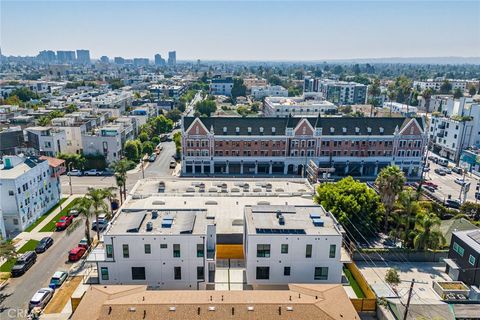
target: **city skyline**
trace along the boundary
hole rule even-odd
[[[152,60],[156,52],[166,57],[168,51],[177,50],[179,60],[217,60],[314,61],[325,60],[430,57],[478,57],[480,50],[480,3],[471,1],[461,2],[442,1],[433,5],[431,1],[418,2],[377,1],[373,2],[355,1],[343,1],[335,3],[324,1],[293,2],[287,1],[239,1],[227,3],[223,1],[183,1],[174,3],[169,1],[144,1],[139,3],[107,1],[97,2],[56,1],[52,2],[2,1],[1,22],[2,53],[6,55],[36,56],[40,50],[65,50],[88,49],[95,60],[102,56],[146,57]],[[43,31],[48,37],[39,37],[33,28]],[[76,12],[88,13],[88,19]],[[301,36],[304,41],[294,40]]]

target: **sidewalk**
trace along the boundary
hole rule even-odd
[[[40,240],[44,237],[51,236],[52,232],[40,232],[41,229],[47,224],[64,208],[72,201],[76,198],[83,196],[81,195],[73,195],[68,197],[68,199],[60,206],[54,210],[30,232],[23,232],[17,235],[13,240],[15,247],[17,250],[23,246],[27,241],[32,239],[35,240]]]

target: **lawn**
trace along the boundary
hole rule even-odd
[[[34,251],[35,248],[39,241],[35,240],[28,240],[17,252],[19,255],[28,251]],[[12,258],[8,260],[5,263],[0,266],[0,272],[10,272],[17,259],[16,258]]]
[[[69,212],[76,204],[79,200],[79,198],[75,198],[54,217],[39,231],[42,232],[51,232],[55,231],[56,227],[55,226],[56,222],[58,221],[60,217],[68,215]]]
[[[25,232],[30,232],[41,222],[46,218],[47,218],[50,213],[52,212],[67,200],[69,198],[63,198],[61,199],[60,199],[59,203],[58,203],[51,208],[48,212],[43,215],[32,224],[26,229],[25,228]]]
[[[357,296],[359,298],[365,298],[365,296],[362,290],[357,282],[351,273],[347,268],[344,268],[343,270],[350,284],[350,285]]]

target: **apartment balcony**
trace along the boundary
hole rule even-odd
[[[445,136],[445,130],[440,130],[439,133],[438,131],[436,136],[440,138],[446,137]]]
[[[446,128],[446,124],[444,123],[441,124],[437,127],[440,129],[445,129]]]

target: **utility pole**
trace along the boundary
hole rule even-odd
[[[67,173],[69,177],[69,183],[70,191],[70,195],[73,195],[72,185],[71,176],[71,167],[72,163],[71,161],[68,165],[68,173]]]
[[[409,293],[406,306],[404,315],[403,320],[405,320],[407,319],[409,307],[413,290],[414,285],[415,283],[415,279],[412,279],[409,291]]]

